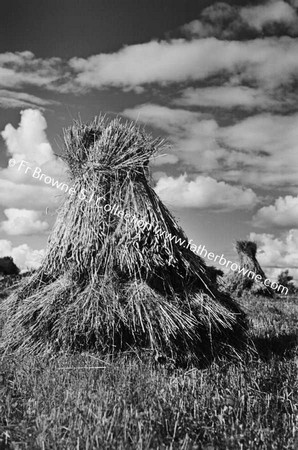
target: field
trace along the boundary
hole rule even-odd
[[[26,356],[16,358],[12,355],[6,355],[2,358],[0,368],[0,449],[78,449],[205,449],[298,449],[297,427],[298,423],[298,361],[297,328],[298,298],[270,299],[248,297],[240,302],[247,311],[251,322],[251,335],[257,351],[252,349],[241,361],[216,360],[210,367],[200,370],[192,368],[185,370],[159,364],[149,358],[141,359],[134,353],[115,358],[96,355],[59,355],[42,360]]]

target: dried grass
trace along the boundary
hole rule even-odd
[[[267,278],[256,257],[257,251],[257,246],[255,242],[249,241],[237,241],[236,246],[236,250],[238,254],[240,262],[240,267],[252,272],[252,273],[261,277],[261,281],[256,280],[251,277],[251,275],[245,275],[241,273],[234,272],[233,274],[229,274],[225,279],[226,288],[230,293],[239,297],[250,292],[255,295],[267,296],[268,297],[273,297],[274,292],[270,287],[265,285],[264,282]]]
[[[28,280],[3,304],[7,317],[1,341],[3,348],[42,354],[60,350],[93,350],[110,353],[130,348],[147,349],[164,354],[178,362],[210,360],[216,353],[243,346],[246,334],[246,321],[244,313],[230,297],[218,291],[203,260],[189,250],[171,241],[170,237],[159,237],[153,231],[155,226],[187,241],[186,236],[150,185],[149,162],[164,145],[162,141],[153,139],[133,123],[122,123],[119,119],[108,122],[103,116],[86,125],[77,122],[64,133],[65,151],[63,156],[69,168],[69,175],[76,193],[67,195],[58,215],[41,268]],[[122,217],[106,212],[101,207],[104,203],[112,205],[153,225],[151,231],[136,228]],[[94,197],[90,202],[81,195],[83,189]],[[101,205],[95,201],[101,197],[105,200]]]

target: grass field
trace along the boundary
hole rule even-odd
[[[259,353],[251,351],[242,361],[234,362],[219,359],[203,371],[193,368],[185,370],[156,365],[151,359],[141,361],[135,354],[115,358],[107,357],[101,359],[99,355],[62,355],[44,360],[26,356],[19,358],[7,354],[0,362],[0,449],[206,449],[298,449],[298,437],[296,429],[298,423],[298,357],[297,334],[298,298],[288,298],[269,300],[251,297],[242,301],[251,321],[251,335]]]

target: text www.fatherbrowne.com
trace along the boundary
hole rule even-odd
[[[88,202],[94,201],[96,206],[119,217],[123,217],[127,221],[133,226],[143,231],[153,231],[156,236],[169,240],[182,247],[188,248],[199,256],[206,258],[211,261],[216,262],[222,266],[230,269],[258,282],[262,282],[267,286],[276,291],[286,295],[288,292],[288,288],[268,279],[263,280],[260,275],[233,262],[225,258],[224,254],[218,255],[208,251],[204,245],[194,245],[192,239],[186,240],[171,234],[157,225],[147,222],[135,215],[123,210],[115,205],[111,205],[107,203],[103,206],[101,204],[105,197],[97,197],[95,200],[95,192],[89,193],[83,188],[78,194],[80,200]],[[40,167],[32,168],[28,162],[23,160],[18,162],[12,158],[8,161],[11,167],[18,165],[17,171],[24,170],[26,175],[28,172],[34,178],[60,190],[73,196],[76,192],[75,187],[71,187],[66,183],[60,182],[42,172]]]

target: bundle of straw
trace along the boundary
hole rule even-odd
[[[240,263],[240,268],[243,268],[246,272],[246,274],[235,272],[233,274],[229,274],[226,278],[226,287],[228,291],[239,297],[249,292],[255,295],[267,296],[268,297],[273,297],[274,292],[270,287],[265,285],[266,276],[259,263],[256,257],[257,251],[257,243],[250,241],[237,241],[235,246],[237,251]],[[259,275],[258,279],[255,278]]]
[[[170,238],[174,235],[186,240],[186,236],[150,185],[149,162],[164,145],[163,141],[154,139],[133,123],[123,123],[118,119],[109,121],[101,116],[88,125],[77,122],[64,132],[65,151],[63,157],[68,166],[70,179],[73,185],[72,195],[67,193],[48,243],[46,254],[40,268],[5,304],[7,320],[2,336],[2,345],[13,350],[41,353],[63,350],[114,352],[129,349],[148,349],[173,358],[178,362],[211,360],[217,352],[227,352],[240,347],[245,340],[246,321],[244,313],[229,296],[218,291],[203,260],[185,247],[181,247]],[[106,204],[115,205],[117,209],[153,225],[150,230],[132,225],[123,214],[115,214],[102,207]],[[153,231],[156,226],[167,232],[162,237]]]
[[[14,262],[12,257],[7,256],[5,257],[0,258],[0,275],[18,275],[20,271],[20,270],[16,265]]]

